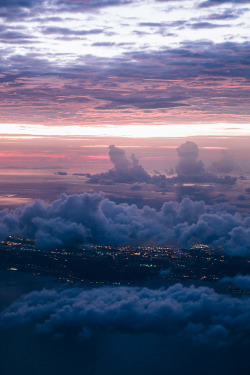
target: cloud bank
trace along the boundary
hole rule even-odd
[[[11,234],[36,239],[36,246],[41,249],[51,249],[63,247],[69,247],[73,248],[85,243],[117,245],[166,245],[170,243],[174,243],[182,247],[188,247],[194,243],[203,243],[214,247],[223,246],[229,254],[239,256],[250,256],[250,218],[248,214],[231,213],[221,206],[206,206],[204,202],[192,201],[186,198],[179,202],[165,202],[159,212],[158,210],[145,206],[140,210],[136,205],[118,204],[106,198],[103,193],[71,195],[62,194],[60,198],[51,204],[46,204],[39,200],[30,205],[26,205],[12,211],[6,209],[0,212],[0,238],[4,239]]]
[[[44,290],[27,294],[16,301],[1,314],[1,325],[6,328],[30,323],[35,324],[37,333],[50,333],[58,335],[72,334],[79,339],[87,340],[94,332],[102,330],[136,333],[143,333],[147,332],[163,334],[170,337],[174,340],[189,341],[199,344],[218,346],[236,343],[244,344],[249,341],[250,325],[250,298],[234,298],[230,296],[217,294],[213,289],[205,287],[196,288],[192,286],[187,288],[180,284],[176,284],[166,289],[153,290],[146,288],[122,287],[107,287],[88,290],[77,288],[67,289],[62,291],[52,290]]]
[[[135,182],[155,184],[165,188],[167,183],[180,183],[189,182],[202,183],[207,182],[233,185],[237,179],[228,175],[222,177],[218,177],[206,170],[203,162],[198,159],[199,153],[199,149],[196,143],[188,141],[177,147],[177,152],[179,159],[178,163],[176,167],[177,177],[167,179],[166,176],[158,173],[152,176],[140,165],[138,160],[133,153],[128,160],[124,150],[113,145],[109,145],[109,157],[114,166],[114,167],[106,172],[92,175],[88,182],[97,184],[100,183],[137,183]],[[233,162],[234,160],[227,155],[225,155],[223,159],[216,164],[218,171],[223,172],[223,166],[226,173],[231,171]]]

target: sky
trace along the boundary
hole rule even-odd
[[[200,135],[249,135],[249,64],[250,48],[248,23],[250,10],[248,0],[108,0],[0,0],[0,135],[36,136],[55,135],[74,135],[144,137],[170,137]]]

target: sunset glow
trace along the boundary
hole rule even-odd
[[[162,124],[152,125],[140,125],[136,124],[132,125],[114,126],[115,125],[97,126],[59,126],[31,125],[16,124],[0,124],[0,136],[5,137],[36,137],[59,136],[75,137],[76,136],[122,137],[139,138],[177,137],[200,136],[231,136],[236,135],[241,136],[246,135],[246,136],[250,135],[250,125],[246,124],[222,124],[176,125],[166,125]]]

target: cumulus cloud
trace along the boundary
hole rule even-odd
[[[73,288],[60,291],[56,290],[44,290],[37,292],[33,292],[22,297],[1,313],[1,326],[6,327],[32,323],[36,325],[36,332],[43,333],[61,335],[70,333],[80,339],[88,339],[92,333],[103,330],[138,333],[150,332],[164,334],[176,340],[196,342],[197,344],[218,346],[236,343],[244,344],[248,340],[250,331],[250,298],[239,299],[224,295],[217,294],[213,289],[204,287],[185,287],[180,284],[176,284],[166,289],[153,290],[146,288],[124,287],[107,287],[88,290]]]
[[[217,161],[213,162],[210,168],[213,172],[220,173],[229,173],[233,171],[235,171],[239,168],[234,158],[230,153],[226,152],[223,149],[222,154],[223,154],[221,158]]]
[[[192,174],[196,175],[203,174],[204,172],[204,165],[202,161],[198,159],[199,154],[199,150],[197,144],[193,142],[188,141],[183,144],[177,148],[178,158],[179,156],[179,161],[177,165],[176,170],[178,174],[188,175]]]
[[[127,158],[124,150],[120,148],[110,144],[109,149],[109,157],[114,166],[114,168],[104,173],[92,175],[89,182],[94,183],[98,183],[106,180],[114,182],[132,183],[137,182],[145,182],[149,183],[152,181],[151,177],[139,163],[138,159],[136,158],[134,154],[131,155],[130,160]]]
[[[234,184],[237,179],[228,175],[222,177],[218,177],[211,173],[206,170],[203,162],[198,159],[199,155],[199,149],[196,143],[188,141],[178,147],[177,151],[179,159],[176,169],[178,176],[172,179],[173,181],[184,182],[198,182],[196,183],[211,182],[225,184]],[[228,161],[223,161],[219,164],[225,165],[225,173],[227,173],[227,168],[231,170],[228,165],[232,166],[233,160],[227,156],[224,158]]]
[[[199,158],[199,149],[196,143],[188,141],[178,147],[177,150],[179,160],[175,169],[178,175],[179,176],[167,179],[165,175],[162,175],[157,172],[152,176],[140,165],[138,160],[133,153],[128,160],[124,150],[113,145],[109,145],[109,157],[114,166],[113,168],[103,173],[92,175],[89,180],[89,183],[136,183],[134,182],[154,184],[165,188],[167,183],[184,182],[191,182],[198,183],[211,182],[230,185],[235,183],[237,179],[228,175],[222,177],[218,177],[205,169],[204,164]],[[227,159],[227,166],[234,161],[228,157],[224,157]]]
[[[166,245],[173,242],[182,247],[188,247],[197,242],[207,244],[214,247],[223,246],[229,254],[248,257],[250,253],[250,218],[248,214],[242,215],[238,213],[233,214],[220,206],[206,206],[204,202],[191,201],[188,197],[179,202],[165,202],[159,211],[146,205],[140,210],[136,205],[118,204],[106,198],[103,193],[97,194],[70,195],[62,194],[60,198],[51,204],[46,204],[40,201],[22,207],[12,211],[4,210],[0,212],[0,234],[2,239],[10,235],[17,235],[36,239],[37,248],[49,249],[69,246],[73,248],[85,243],[117,245],[138,245],[147,244]]]

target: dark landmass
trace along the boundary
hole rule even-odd
[[[217,281],[226,276],[232,277],[240,273],[244,274],[249,273],[249,259],[229,256],[222,250],[212,249],[204,245],[196,245],[189,249],[175,249],[164,247],[126,247],[116,248],[109,246],[84,246],[80,249],[67,249],[52,251],[40,251],[34,248],[34,241],[10,238],[6,241],[2,241],[0,245],[0,270],[6,270],[10,269],[40,275],[52,276],[70,282],[77,282],[115,284],[135,284],[141,281],[150,280],[158,276],[173,282],[180,281],[194,280]],[[234,288],[234,292],[244,294],[249,292]]]

